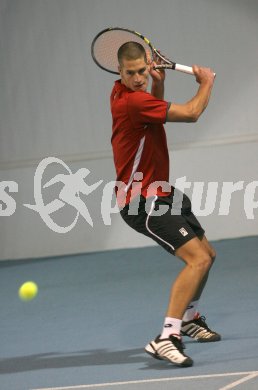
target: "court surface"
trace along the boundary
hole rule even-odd
[[[179,261],[158,247],[122,250],[34,260],[6,261],[0,262],[0,311],[1,315],[0,390],[57,389],[68,390],[83,389],[128,390],[159,389],[188,390],[207,389],[211,390],[244,389],[258,389],[258,250],[258,236],[212,242],[218,255],[200,305],[201,314],[206,315],[208,324],[222,335],[223,341],[214,343],[199,344],[185,337],[186,352],[194,359],[194,366],[189,368],[179,368],[162,361],[157,361],[144,353],[144,346],[161,331],[171,283],[183,265]],[[20,301],[17,295],[18,288],[25,280],[34,280],[39,285],[39,294],[35,300],[25,303]]]

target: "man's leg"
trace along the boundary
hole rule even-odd
[[[204,316],[200,316],[197,312],[197,307],[199,299],[202,293],[208,278],[209,270],[202,280],[194,295],[188,308],[183,317],[183,321],[181,325],[181,334],[185,336],[189,336],[199,342],[213,342],[221,340],[221,336],[216,332],[215,332],[208,327]],[[213,264],[216,256],[216,252],[210,244],[205,236],[200,240],[201,244],[204,249],[209,255]]]
[[[184,313],[189,303],[195,295],[208,272],[212,264],[212,259],[208,252],[199,239],[195,237],[180,247],[175,254],[181,258],[186,264],[184,268],[180,273],[172,285],[167,313],[162,334],[159,336],[145,347],[146,352],[158,359],[163,359],[168,360],[175,364],[182,366],[190,366],[194,363],[191,358],[184,354],[183,347],[180,336],[181,324]]]
[[[208,272],[203,279],[195,295],[187,308],[186,312],[184,313],[183,320],[185,322],[189,322],[189,321],[194,319],[197,313],[197,309],[200,297],[207,282],[209,274],[209,272]],[[202,238],[199,238],[202,244],[205,248],[211,257],[212,259],[212,263],[214,262],[216,255],[216,253],[214,249],[208,241],[206,237],[202,235]]]
[[[167,313],[164,324],[163,330],[161,335],[161,339],[168,338],[170,334],[177,335],[185,335],[195,339],[199,342],[209,342],[218,341],[222,338],[219,334],[211,330],[207,325],[205,321],[205,317],[199,315],[197,311],[198,302],[207,281],[209,270],[215,258],[215,252],[205,237],[200,240],[196,238],[191,240],[182,246],[176,251],[176,255],[184,261],[186,265],[172,285]]]
[[[185,262],[186,264],[184,268],[180,273],[173,284],[171,290],[167,313],[167,317],[182,319],[188,305],[200,292],[203,283],[207,277],[210,268],[212,264],[212,258],[206,246],[198,238],[194,238],[176,250],[175,254]]]
[[[204,236],[201,238],[199,238],[200,241],[205,250],[207,251],[212,260],[212,265],[216,257],[216,253],[214,249],[208,241],[206,237]],[[193,301],[198,301],[200,298],[204,288],[207,282],[209,274],[209,272],[208,272],[203,279],[192,300]]]

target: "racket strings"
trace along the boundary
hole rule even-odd
[[[124,43],[132,41],[140,43],[145,49],[148,54],[152,59],[152,54],[149,45],[140,37],[133,33],[128,31],[118,30],[108,30],[102,34],[97,37],[94,42],[92,48],[92,54],[95,61],[103,68],[111,72],[118,74],[118,63],[117,54],[118,50]]]

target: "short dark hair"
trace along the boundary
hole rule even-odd
[[[132,42],[127,42],[122,45],[119,49],[117,55],[120,66],[122,66],[122,60],[124,59],[131,60],[135,60],[144,57],[145,62],[147,63],[147,61],[146,52],[144,48],[140,43],[131,41]]]

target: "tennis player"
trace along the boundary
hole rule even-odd
[[[184,104],[174,104],[164,100],[164,91],[165,71],[154,70],[155,62],[150,62],[142,45],[135,42],[127,42],[118,49],[119,70],[121,78],[115,82],[110,98],[113,123],[112,144],[117,177],[117,187],[116,194],[121,216],[130,227],[154,240],[169,252],[182,260],[186,264],[172,285],[167,311],[161,333],[145,347],[146,352],[158,359],[163,359],[179,366],[185,367],[193,365],[193,360],[184,353],[184,346],[182,342],[182,335],[190,337],[200,342],[212,342],[220,340],[222,336],[208,328],[205,317],[199,315],[197,307],[201,295],[208,278],[209,271],[215,258],[215,251],[206,238],[204,230],[192,212],[190,199],[169,184],[169,157],[165,132],[163,124],[167,122],[196,122],[208,105],[214,81],[214,74],[211,69],[197,66],[192,66],[199,87],[195,96]],[[152,81],[151,92],[147,92],[150,77]]]

